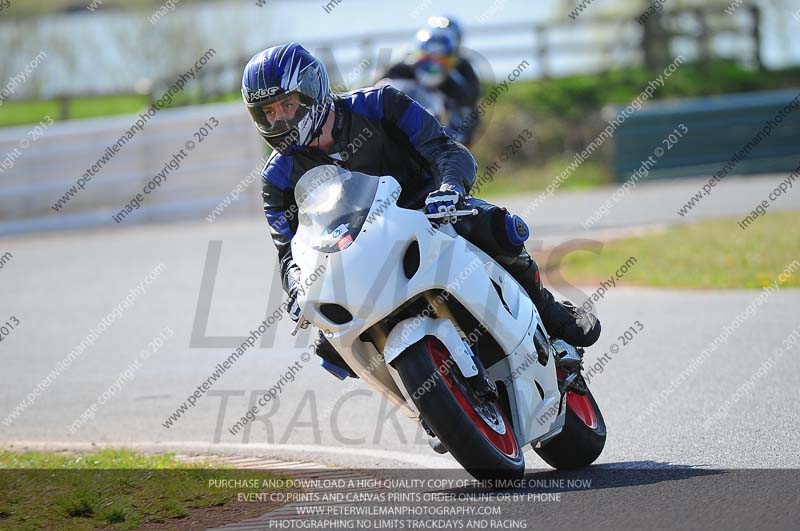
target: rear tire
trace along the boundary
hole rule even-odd
[[[524,455],[511,426],[498,403],[489,403],[476,396],[461,373],[444,345],[435,337],[426,337],[411,346],[392,363],[426,423],[457,461],[476,479],[517,479],[524,474]]]
[[[606,438],[606,426],[599,408],[591,393],[587,387],[587,395],[581,395],[573,391],[567,391],[567,398],[565,424],[561,432],[555,437],[539,448],[534,448],[535,452],[548,464],[557,469],[568,469],[584,467],[594,462],[603,450]]]

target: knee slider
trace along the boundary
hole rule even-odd
[[[517,254],[524,248],[523,244],[528,238],[530,233],[527,225],[521,217],[511,214],[504,208],[497,208],[492,212],[491,225],[491,231],[497,245],[506,253]]]
[[[516,247],[524,244],[530,236],[530,231],[527,225],[523,219],[517,215],[506,213],[505,216],[505,224],[506,234],[509,242],[512,246]]]
[[[499,256],[516,257],[524,248],[523,243],[529,238],[529,229],[522,218],[511,214],[504,208],[490,205],[490,208],[483,209],[478,216],[471,218],[466,218],[455,226],[458,231],[461,224],[460,234],[479,247],[490,256],[495,258]]]

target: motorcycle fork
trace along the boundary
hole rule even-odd
[[[435,316],[449,320],[453,324],[462,340],[467,346],[474,363],[477,369],[478,373],[471,377],[466,377],[465,379],[477,396],[489,402],[496,402],[499,398],[498,390],[496,386],[487,375],[482,362],[472,345],[468,342],[467,337],[461,328],[455,316],[448,306],[446,301],[442,301],[431,292],[425,292],[424,297]]]

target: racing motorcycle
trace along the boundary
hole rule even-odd
[[[424,108],[437,118],[440,123],[444,125],[448,124],[448,112],[445,97],[441,92],[427,88],[415,81],[410,79],[400,79],[384,78],[375,83],[376,87],[387,85],[391,85],[407,94],[410,98],[416,101]]]
[[[428,88],[414,80],[383,78],[375,83],[375,86],[391,85],[405,93],[433,115],[445,129],[448,134],[456,140],[466,145],[466,140],[462,132],[462,125],[465,118],[463,109],[449,107],[445,97],[440,91]]]
[[[477,479],[521,477],[525,467],[523,447],[530,443],[537,454],[555,469],[589,466],[601,453],[606,439],[606,425],[596,402],[581,375],[583,350],[550,338],[532,301],[517,281],[489,256],[455,232],[450,223],[439,223],[444,214],[428,214],[396,205],[402,189],[393,176],[371,176],[330,165],[314,168],[303,175],[294,189],[298,208],[298,229],[292,241],[292,254],[301,272],[301,284],[309,286],[297,299],[303,312],[297,327],[313,324],[321,330],[342,358],[357,375],[422,426],[431,437],[431,446],[439,453],[448,452]],[[445,214],[454,219],[475,214],[473,210]]]

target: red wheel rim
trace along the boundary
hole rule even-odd
[[[429,339],[427,343],[428,350],[436,368],[445,383],[463,410],[485,438],[499,451],[508,457],[515,458],[519,456],[519,447],[510,425],[499,406],[493,405],[495,411],[502,420],[505,427],[505,433],[501,434],[496,431],[481,417],[454,378],[451,370],[447,369],[452,363],[449,353],[437,340]]]
[[[566,406],[575,413],[582,422],[591,429],[595,429],[598,424],[598,420],[591,402],[588,395],[584,395],[568,390],[566,400]],[[557,368],[558,379],[562,379],[566,377],[565,373]]]
[[[578,416],[585,425],[592,429],[596,428],[598,424],[598,420],[593,407],[587,395],[582,395],[572,391],[568,391],[566,401],[568,409],[569,408]]]

